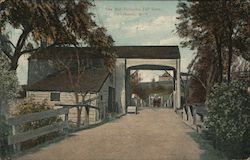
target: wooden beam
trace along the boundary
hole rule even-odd
[[[35,113],[31,113],[23,115],[16,117],[12,117],[8,119],[7,120],[8,124],[13,125],[20,125],[25,123],[34,121],[43,119],[53,117],[64,114],[68,114],[69,110],[68,108],[60,108],[62,109],[51,110],[40,112]]]

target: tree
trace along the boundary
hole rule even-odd
[[[27,53],[32,54],[36,53],[40,50],[53,47],[61,47],[70,46],[74,47],[89,46],[97,53],[103,56],[106,65],[109,69],[113,67],[114,63],[114,52],[112,52],[113,41],[112,37],[106,34],[106,29],[97,25],[93,19],[94,15],[88,10],[94,5],[88,0],[62,0],[59,2],[54,0],[42,1],[34,0],[36,1],[22,0],[5,0],[0,2],[0,35],[1,33],[0,42],[1,46],[6,46],[0,48],[5,55],[9,58],[11,66],[10,69],[15,70],[18,64],[18,60],[20,56]],[[63,61],[58,61],[58,58],[52,59],[56,63],[60,62],[60,68],[63,68],[68,75],[71,84],[76,93],[79,93],[79,80],[84,69],[80,62],[79,54],[77,53],[70,63],[71,66],[74,61],[77,66],[77,74],[74,74],[67,62]],[[12,42],[10,40],[6,31],[10,27],[14,30],[21,30],[21,34],[20,34],[16,45]],[[78,111],[78,117],[80,116],[81,110],[80,108]],[[77,104],[79,101],[77,96],[75,96]],[[78,119],[79,123],[80,119]]]
[[[84,74],[87,72],[91,71],[91,69],[98,69],[91,66],[89,66],[88,61],[89,61],[87,57],[83,55],[80,54],[78,48],[73,49],[75,50],[71,50],[70,54],[66,55],[61,54],[59,50],[57,53],[53,53],[53,55],[50,55],[50,59],[52,66],[53,66],[58,70],[58,74],[62,73],[63,74],[67,74],[67,77],[69,81],[69,83],[74,93],[75,100],[75,104],[78,104],[84,102],[85,100],[86,95],[91,91],[89,90],[83,90],[81,87],[82,80],[84,79]],[[115,57],[110,57],[107,55],[101,56],[97,54],[98,58],[103,59],[106,67],[111,72],[113,69],[115,61]],[[83,107],[84,106],[78,106],[77,109],[77,126],[79,127],[81,123],[81,115]],[[89,121],[89,108],[86,104],[85,109],[85,116],[86,118],[84,124],[88,125]],[[95,58],[91,59],[94,60]]]
[[[216,69],[211,73],[218,73],[217,79],[214,79],[215,82],[221,82],[222,80],[222,72],[223,68],[222,63],[222,52],[221,50],[222,46],[221,42],[222,42],[220,33],[219,32],[219,28],[213,28],[213,30],[209,30],[201,25],[199,21],[201,17],[197,17],[198,11],[195,11],[199,9],[199,8],[196,3],[192,2],[187,3],[185,2],[180,2],[178,5],[177,13],[180,14],[178,18],[180,22],[176,25],[178,35],[182,38],[186,38],[186,41],[183,41],[182,44],[185,47],[189,46],[192,49],[197,49],[196,55],[190,68],[191,69],[193,64],[197,63],[197,59],[201,58],[202,53],[199,53],[199,48],[206,47],[204,46],[209,46],[212,48],[216,48],[214,53],[217,60],[216,61],[215,66],[216,64]],[[215,22],[212,25],[216,27],[219,26],[215,23],[218,23],[217,20],[213,20],[214,17],[211,16],[209,21],[207,18],[207,21]],[[211,8],[207,8],[207,13],[211,12],[215,9]],[[213,65],[211,62],[208,66]]]
[[[0,2],[0,35],[5,35],[0,37],[0,42],[1,46],[8,46],[8,50],[6,47],[0,47],[2,51],[8,58],[10,60],[11,70],[16,70],[18,64],[18,60],[21,55],[29,53],[31,54],[43,48],[48,48],[54,46],[79,46],[86,45],[105,52],[105,54],[109,53],[108,50],[113,41],[111,37],[106,34],[106,30],[102,27],[97,26],[97,25],[93,19],[93,14],[89,12],[89,8],[94,6],[87,0],[62,0],[59,2],[55,0],[40,1],[36,0],[32,1],[28,0],[4,0]],[[8,28],[12,28],[12,30],[19,30],[21,31],[16,44],[9,39],[8,34]]]
[[[70,58],[67,58],[56,55],[56,57],[52,58],[53,65],[55,65],[57,69],[61,70],[67,74],[71,86],[74,91],[75,101],[76,104],[79,104],[80,100],[79,99],[79,94],[82,98],[82,101],[84,101],[85,97],[88,93],[90,91],[86,91],[83,93],[80,86],[81,85],[80,82],[84,73],[86,67],[84,64],[84,59],[80,59],[79,54],[77,50],[76,49],[74,54],[73,52],[70,56]],[[81,124],[81,120],[82,106],[78,106],[80,107],[77,107],[77,125],[79,128]],[[85,123],[88,124],[89,108],[87,107],[85,107],[86,111],[86,119]]]
[[[249,35],[249,24],[248,15],[250,6],[250,2],[246,0],[241,1],[237,0],[233,1],[220,0],[218,1],[199,1],[179,2],[177,12],[179,15],[178,19],[181,21],[176,25],[178,35],[182,38],[185,38],[185,41],[181,43],[184,46],[188,46],[192,49],[199,49],[200,47],[209,46],[215,50],[214,55],[216,58],[216,63],[215,72],[218,72],[218,79],[215,81],[222,82],[223,78],[223,62],[227,61],[227,79],[229,83],[231,79],[231,67],[233,54],[238,55],[242,55],[246,58],[250,58],[245,55],[249,55],[249,38],[245,35]],[[227,56],[227,60],[223,58]]]
[[[216,74],[215,74],[211,71],[216,70],[212,67],[215,65],[211,65],[215,59],[212,54],[215,52],[210,48],[208,47],[202,47],[204,48],[199,48],[197,52],[198,57],[195,59],[194,64],[191,65],[189,69],[193,71],[192,72],[188,74],[190,78],[190,81],[188,95],[188,102],[191,103],[204,103],[206,99],[206,95],[209,93],[211,86],[209,85],[213,85],[213,83],[215,79]],[[213,76],[215,77],[210,77]]]

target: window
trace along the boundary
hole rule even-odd
[[[60,101],[60,93],[51,93],[50,96],[50,101]]]

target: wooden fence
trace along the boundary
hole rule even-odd
[[[202,103],[195,103],[191,104],[188,104],[185,106],[184,107],[186,115],[186,119],[185,120],[189,122],[190,122],[190,120],[192,121],[192,123],[196,128],[196,129],[198,133],[200,129],[201,130],[205,129],[205,127],[204,123],[206,118],[207,118],[208,112],[206,109],[204,104]],[[192,119],[190,119],[189,119],[190,115]]]
[[[104,109],[106,108],[102,107],[101,108],[102,104],[96,104],[96,106],[91,105],[91,103],[99,98],[99,96],[97,96],[92,98],[86,100],[82,102],[80,102],[76,104],[55,104],[55,106],[59,106],[64,108],[73,109],[78,108],[76,109],[83,108],[84,108],[86,112],[86,113],[85,117],[86,116],[84,120],[85,124],[83,125],[89,125],[89,121],[90,117],[89,115],[90,111],[89,109],[96,109],[94,110],[98,111],[98,117],[99,115],[98,119],[101,119],[106,116],[101,114],[105,114],[106,111],[101,109],[105,108]],[[80,123],[79,126],[76,127],[80,128]]]
[[[12,126],[12,135],[8,136],[8,144],[14,146],[14,150],[18,152],[19,150],[20,152],[20,143],[31,139],[37,138],[44,135],[54,132],[59,131],[64,131],[67,136],[68,128],[68,117],[69,109],[67,108],[60,108],[62,109],[51,110],[27,114],[16,117],[12,117],[7,119],[7,123]],[[26,123],[35,121],[59,116],[60,115],[65,115],[64,120],[64,121],[54,123],[37,129],[24,132],[20,132],[17,127]]]
[[[55,104],[55,106],[60,106],[64,108],[67,108],[69,110],[75,108],[79,108],[81,107],[87,109],[87,113],[85,119],[87,123],[87,124],[84,125],[89,125],[89,117],[90,119],[89,114],[89,109],[92,108],[98,111],[99,113],[99,117],[100,115],[100,108],[95,106],[93,106],[89,104],[84,103],[84,104],[82,103],[78,103],[80,104]],[[76,126],[79,127],[81,126]]]

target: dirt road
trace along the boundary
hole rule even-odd
[[[184,124],[180,118],[170,109],[142,109],[138,115],[131,114],[123,116],[123,117],[98,127],[78,132],[66,139],[55,144],[51,144],[31,154],[28,154],[19,158],[18,160],[189,160],[212,159],[210,160],[222,159],[211,147],[199,138],[194,131]]]

